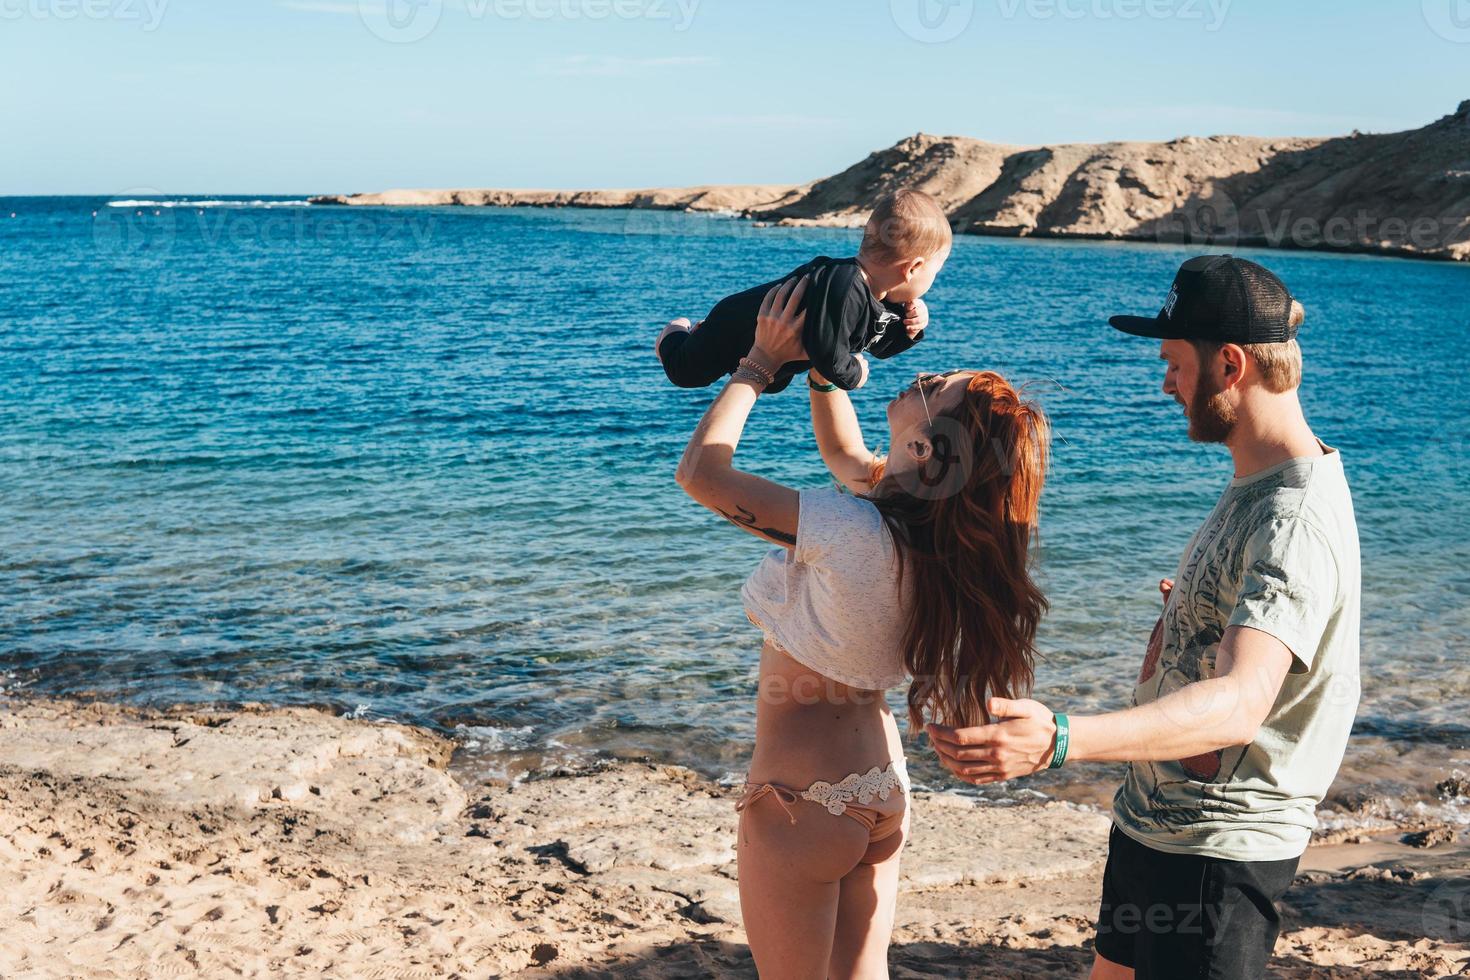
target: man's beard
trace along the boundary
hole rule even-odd
[[[1199,379],[1189,413],[1190,422],[1189,435],[1191,440],[1202,443],[1215,444],[1225,443],[1233,432],[1238,420],[1237,414],[1213,380],[1203,376]]]

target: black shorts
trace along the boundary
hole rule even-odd
[[[1137,980],[1258,980],[1263,976],[1281,928],[1277,903],[1294,880],[1299,859],[1268,862],[1243,862],[1161,852],[1140,844],[1114,826],[1111,836],[1096,938],[1096,952],[1110,962],[1134,969]]]

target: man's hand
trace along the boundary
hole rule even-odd
[[[1173,590],[1175,586],[1174,580],[1165,578],[1160,583],[1160,590],[1165,606],[1167,606]]]
[[[934,725],[925,727],[943,766],[961,780],[976,785],[995,783],[1033,774],[1047,767],[1052,759],[1057,730],[1054,714],[1045,706],[1033,700],[1013,701],[993,697],[989,703],[990,714],[995,720],[991,725],[967,729],[955,729]]]
[[[905,315],[902,323],[911,341],[917,338],[918,334],[927,328],[929,321],[929,312],[926,304],[921,298],[911,301],[905,305]]]

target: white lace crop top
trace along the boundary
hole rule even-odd
[[[872,502],[830,489],[801,491],[796,549],[777,549],[768,556],[746,582],[741,593],[748,616],[772,642],[797,661],[834,681],[863,690],[886,690],[902,684],[906,678],[902,646],[905,609],[898,587],[899,556],[887,523]]]

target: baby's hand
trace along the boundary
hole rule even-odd
[[[926,303],[921,299],[916,299],[906,304],[903,325],[910,339],[916,339],[919,334],[927,328],[929,321],[929,313]]]
[[[860,354],[855,356],[861,368],[861,376],[855,390],[863,388],[867,383],[869,379],[870,371],[866,358]]]

